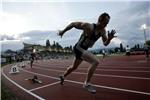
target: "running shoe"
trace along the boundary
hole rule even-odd
[[[91,84],[83,84],[83,88],[84,88],[89,91],[89,92],[94,94],[95,92],[96,94],[96,91]]]
[[[59,76],[60,80],[60,84],[63,85],[64,80],[64,76]]]

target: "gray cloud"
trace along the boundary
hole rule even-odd
[[[116,23],[116,28],[118,31],[118,38],[120,38],[125,44],[129,44],[132,45],[137,43],[141,43],[144,42],[143,30],[140,29],[141,25],[145,23],[148,25],[150,25],[150,22],[147,20],[150,19],[149,12],[149,10],[150,2],[146,1],[144,2],[130,2],[128,7],[125,9],[117,13],[113,21],[112,20],[112,25],[115,25]],[[147,38],[149,38],[149,37],[148,33],[149,29],[145,30],[147,31]]]
[[[11,44],[10,42],[2,43],[1,45],[2,49],[0,50],[4,51],[8,49],[14,50],[18,50],[23,48],[23,44],[21,43],[19,42],[21,41],[16,42],[18,41],[13,42],[15,41],[11,41]]]
[[[61,44],[66,46],[65,43],[66,45],[65,41],[66,42],[70,43],[70,40],[72,44],[73,42],[71,41],[75,39],[75,40],[79,37],[80,33],[80,32],[74,29],[71,30],[65,33],[63,37],[61,39],[56,33],[59,31],[44,31],[36,30],[28,32],[27,32],[20,34],[20,38],[25,37],[30,37],[30,39],[23,41],[25,42],[29,42],[38,43],[45,44],[46,40],[49,39],[52,44],[54,42],[52,41],[60,42]]]
[[[63,37],[61,39],[56,33],[59,31],[45,31],[35,30],[27,32],[25,32],[18,35],[20,36],[18,36],[20,40],[19,39],[19,43],[18,41],[13,41],[13,42],[12,44],[12,40],[16,40],[12,37],[9,37],[9,39],[6,40],[8,40],[7,42],[3,42],[2,45],[3,50],[7,49],[11,49],[15,50],[23,48],[23,42],[33,44],[37,44],[46,45],[46,40],[49,39],[51,44],[53,44],[54,40],[55,42],[59,42],[59,44],[60,44],[64,47],[68,46],[73,45],[76,43],[79,38],[81,31],[74,29],[71,30],[65,33]],[[3,35],[3,39],[7,37],[8,38],[8,36],[6,34],[4,37]],[[30,37],[28,38],[26,40],[26,37]],[[14,46],[14,47],[12,46],[13,44]]]
[[[4,35],[0,35],[1,39],[0,37],[0,41],[9,40],[15,40],[17,39],[13,36]]]
[[[149,1],[145,1],[141,2],[133,1],[135,2],[129,2],[129,5],[122,10],[118,12],[111,16],[111,21],[109,25],[108,26],[109,29],[114,28],[116,29],[118,38],[122,41],[124,45],[130,44],[128,45],[132,46],[138,43],[142,44],[144,40],[143,31],[144,30],[140,30],[141,25],[144,23],[146,23],[149,27],[150,25],[150,3]],[[22,42],[31,43],[42,44],[40,45],[45,45],[47,39],[49,39],[52,45],[53,41],[59,42],[62,46],[66,47],[64,46],[74,45],[78,40],[80,36],[81,31],[79,30],[73,29],[69,31],[61,38],[58,36],[56,34],[57,31],[47,31],[35,30],[28,32],[23,33],[19,35],[20,39],[22,39],[21,41],[21,42],[16,42],[16,44],[13,44],[15,48],[14,49],[18,49],[16,48],[18,47],[14,45],[19,45],[18,48],[20,48],[22,47]],[[95,48],[104,47],[101,42],[98,41],[94,46],[93,48]],[[15,40],[15,37],[3,36],[2,35],[1,40],[4,40],[6,37],[7,39],[8,40]],[[148,40],[149,38],[150,40],[150,35],[148,35],[150,31],[150,28],[146,30]],[[12,45],[8,44],[5,44],[1,47],[3,48],[7,46],[7,47],[11,47],[13,48]],[[117,45],[115,43],[111,43],[108,47],[113,47]],[[29,37],[28,39],[24,39],[22,38],[28,37]],[[118,9],[118,7],[115,8]],[[123,7],[123,2],[122,5]]]
[[[35,43],[39,44],[40,43],[44,44],[47,39],[50,39],[50,41],[55,38],[56,32],[57,31],[46,31],[34,30],[32,31],[31,31],[20,34],[20,38],[27,37],[31,37],[29,39],[25,40],[22,41],[24,42],[26,42],[29,43],[27,42],[31,43]]]

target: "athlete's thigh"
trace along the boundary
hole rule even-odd
[[[84,51],[81,57],[82,59],[90,63],[92,63],[96,61],[98,61],[98,60],[95,55],[88,51]]]
[[[78,67],[81,63],[83,60],[81,59],[76,59],[76,57],[73,63],[73,66],[71,67]]]

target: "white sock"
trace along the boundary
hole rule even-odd
[[[86,82],[85,80],[84,84],[86,85],[90,85],[90,82]]]

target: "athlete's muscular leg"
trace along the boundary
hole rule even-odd
[[[87,77],[85,82],[87,83],[90,82],[91,77],[92,77],[95,70],[99,63],[98,59],[91,53],[87,51],[84,51],[82,55],[82,59],[92,64],[93,65],[89,68]]]
[[[75,59],[73,65],[72,65],[69,67],[67,69],[64,73],[64,77],[65,77],[69,74],[76,69],[77,69],[77,68],[81,63],[83,60],[81,59]]]
[[[35,60],[31,60],[30,65],[32,69],[33,61]]]

